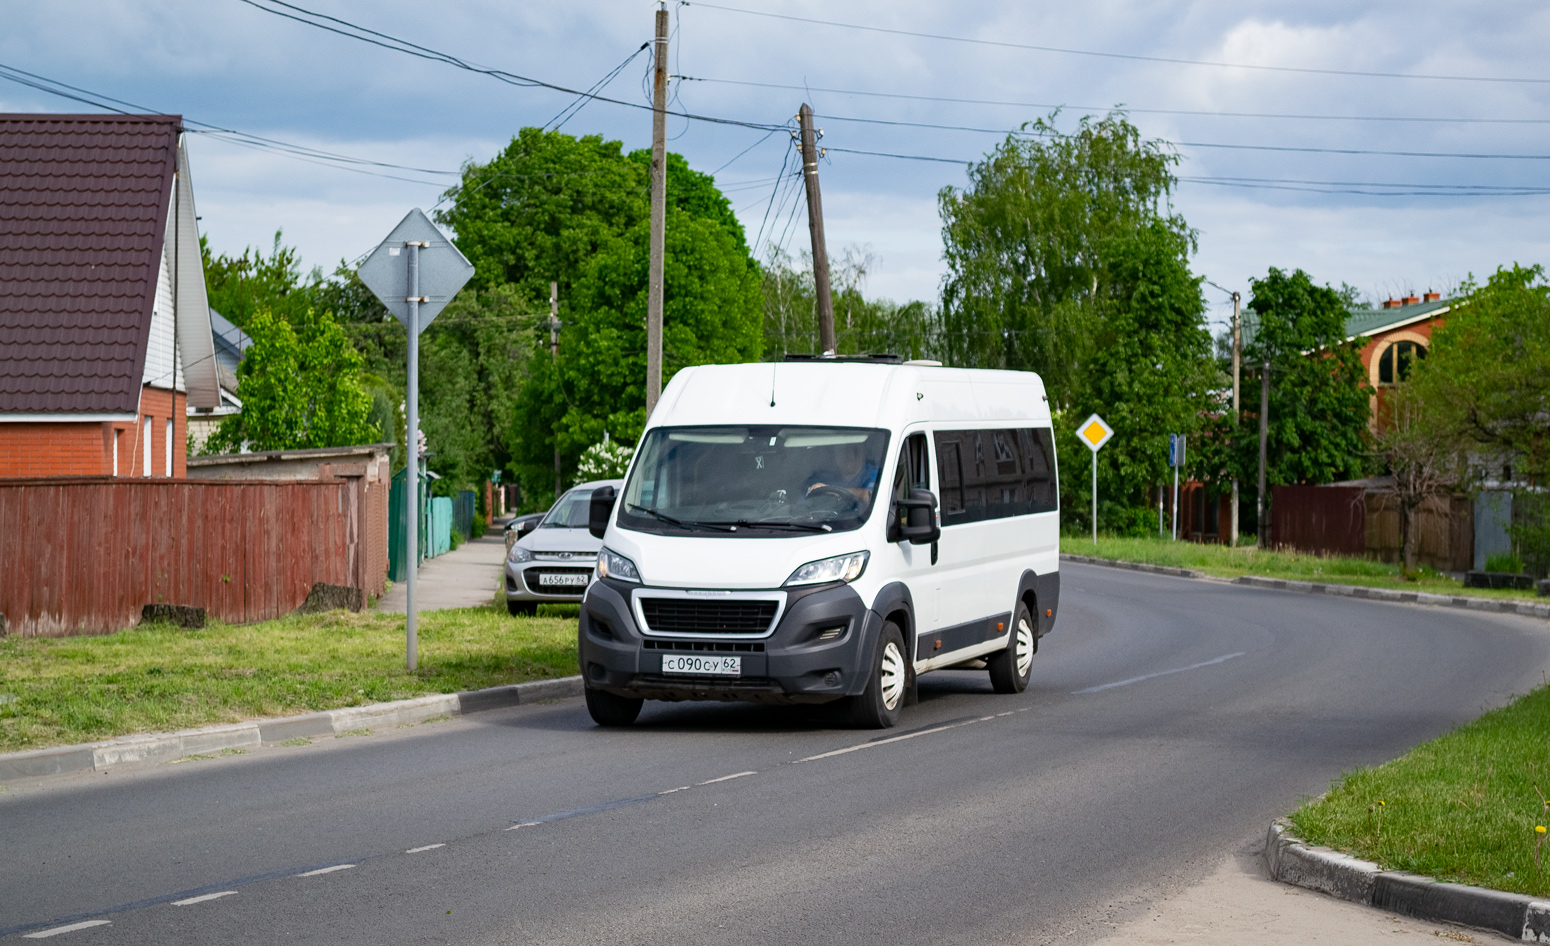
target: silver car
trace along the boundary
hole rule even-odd
[[[540,603],[581,603],[589,583],[602,543],[587,531],[591,496],[595,488],[607,486],[622,490],[623,480],[603,480],[580,484],[562,495],[535,529],[517,540],[508,553],[504,568],[505,594],[511,615],[532,615]]]

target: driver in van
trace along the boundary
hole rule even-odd
[[[835,464],[833,468],[816,472],[810,478],[804,492],[804,496],[811,496],[825,487],[842,491],[853,497],[861,508],[869,504],[880,472],[876,464],[867,459],[863,443],[840,444],[835,451]]]

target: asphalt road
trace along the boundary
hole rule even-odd
[[[1550,624],[1530,619],[1289,593],[1066,565],[1061,619],[1036,658],[1033,684],[1022,696],[995,696],[982,672],[928,674],[899,728],[882,733],[841,730],[810,708],[651,703],[632,731],[597,730],[578,699],[214,760],[20,784],[0,795],[0,940],[91,921],[53,943],[588,944],[1020,943],[1095,939],[1147,901],[1195,880],[1279,815],[1353,765],[1380,762],[1539,683],[1550,664]]]

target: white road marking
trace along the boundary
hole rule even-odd
[[[230,890],[202,895],[172,902],[172,905],[179,906],[188,906],[217,899],[236,894],[238,891]]]
[[[662,791],[657,794],[661,795],[666,795],[687,790],[692,786],[683,786],[676,788]]]
[[[505,829],[507,831],[516,830],[522,828],[536,826],[539,822],[526,822],[522,823],[519,823]]]
[[[403,853],[408,854],[413,854],[440,848],[446,846],[445,843],[437,843],[407,850]]]
[[[715,778],[697,784],[702,786],[726,781],[756,774],[758,773],[754,771],[746,771]]]
[[[352,864],[340,864],[300,873],[294,876],[305,877],[316,876],[353,868],[358,865]]]
[[[967,724],[968,723],[956,723],[919,731],[885,739],[855,745],[795,760],[794,763],[813,761],[829,758],[857,751],[939,732]],[[978,722],[973,720],[969,722]]]
[[[1236,652],[1184,667],[1161,671],[1074,691],[1073,695],[1083,695],[1125,686],[1155,678],[1218,664],[1244,655],[1245,652]]]
[[[40,939],[93,927],[112,924],[107,920],[88,920],[45,930],[24,934],[24,938],[31,938]]]

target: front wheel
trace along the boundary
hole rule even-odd
[[[622,697],[604,690],[585,687],[584,691],[587,707],[592,718],[599,726],[614,727],[628,726],[634,723],[643,706],[644,699]]]
[[[909,681],[909,673],[903,636],[899,628],[891,622],[884,622],[872,662],[871,673],[865,689],[861,694],[847,698],[850,721],[859,728],[890,728],[897,723],[904,703]]]
[[[1023,692],[1029,683],[1033,656],[1037,649],[1037,636],[1032,617],[1026,603],[1020,603],[1014,615],[1012,632],[1006,649],[990,656],[987,661],[990,678],[994,689],[997,693],[1012,694]]]

